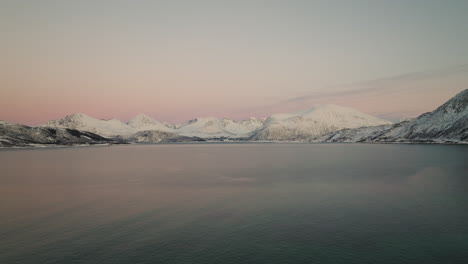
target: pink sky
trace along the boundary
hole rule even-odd
[[[50,83],[55,81],[39,78],[32,80],[23,80],[14,84],[19,89],[3,91],[0,100],[0,119],[24,124],[35,125],[54,119],[61,118],[68,114],[82,112],[97,118],[109,118],[114,117],[125,121],[140,113],[144,113],[163,121],[180,122],[202,116],[231,117],[237,119],[247,118],[251,116],[264,117],[273,113],[298,111],[316,104],[335,104],[357,109],[364,112],[392,120],[397,120],[404,117],[414,117],[422,113],[433,110],[454,95],[468,86],[468,77],[464,74],[449,74],[445,76],[429,77],[416,80],[407,80],[384,85],[377,83],[374,90],[361,89],[345,85],[320,93],[314,93],[295,96],[274,98],[267,95],[253,97],[251,93],[240,94],[214,89],[197,93],[198,89],[178,89],[173,91],[161,92],[157,89],[141,89],[146,85],[135,83],[138,88],[126,89],[115,86],[114,90],[100,89],[93,85],[79,82],[62,80],[69,89],[60,89],[60,83],[56,86]],[[32,84],[37,85],[41,84],[43,88],[34,90],[29,88]]]
[[[77,1],[8,1],[0,3],[0,29],[2,33],[0,50],[0,120],[35,125],[73,113],[81,112],[97,118],[117,118],[125,121],[142,112],[162,121],[179,122],[202,116],[229,117],[240,119],[252,116],[267,116],[272,113],[297,111],[317,104],[330,103],[354,108],[367,113],[396,120],[403,117],[411,117],[433,109],[461,90],[468,88],[468,43],[466,5],[463,1],[452,5],[434,1],[423,5],[406,1],[389,1],[385,3],[334,1],[186,1],[149,1],[142,3],[82,0]]]

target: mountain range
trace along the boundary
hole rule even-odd
[[[236,140],[237,141],[289,141],[312,142],[339,142],[400,143],[406,142],[431,143],[468,143],[468,90],[464,90],[433,111],[422,115],[414,119],[393,124],[388,121],[349,108],[333,105],[318,105],[300,112],[287,114],[274,114],[266,118],[252,118],[240,121],[227,118],[206,117],[193,119],[181,124],[166,124],[146,115],[141,114],[126,122],[115,119],[97,119],[82,113],[72,114],[58,120],[53,120],[36,127],[32,127],[0,121],[0,147],[43,145],[90,144],[127,143],[152,143]]]
[[[182,124],[165,124],[141,113],[126,123],[116,119],[97,119],[82,113],[78,113],[69,115],[59,120],[52,120],[40,126],[43,127],[68,128],[87,131],[108,137],[128,137],[139,132],[148,131],[157,131],[171,133],[187,137],[197,137],[209,139],[230,138],[242,138],[247,137],[254,131],[260,129],[263,125],[264,119],[254,118],[238,121],[226,118],[220,119],[212,117],[198,118],[188,121]]]

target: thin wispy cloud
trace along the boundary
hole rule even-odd
[[[254,113],[259,116],[267,116],[273,113],[284,112],[292,112],[305,109],[317,104],[335,104],[350,107],[388,120],[397,121],[403,118],[414,117],[425,112],[430,111],[461,90],[468,88],[468,63],[450,67],[431,70],[418,71],[386,77],[328,86],[309,93],[277,101],[267,105],[244,110],[239,115],[247,113]]]
[[[412,82],[441,78],[453,75],[464,74],[468,74],[468,64],[463,64],[452,67],[433,70],[420,71],[397,75],[388,77],[362,81],[353,83],[331,86],[328,88],[345,88],[346,90],[326,92],[314,93],[307,94],[291,98],[277,102],[276,104],[293,103],[301,102],[313,99],[319,99],[322,97],[340,97],[360,94],[377,93],[385,93],[405,90],[402,85]]]
[[[201,116],[232,117],[238,119],[299,110],[318,104],[334,104],[350,107],[371,114],[381,114],[398,111],[416,113],[429,110],[468,86],[468,77],[460,78],[460,73],[468,76],[468,37],[466,33],[468,1],[453,1],[449,4],[433,0],[423,5],[418,1],[191,1],[143,1],[137,5],[124,1],[84,1],[73,1],[0,1],[0,26],[3,36],[0,48],[0,119],[20,123],[35,125],[76,112],[85,112],[95,117],[128,120],[141,113],[147,113],[162,121],[178,123]],[[440,69],[415,72],[420,69]]]

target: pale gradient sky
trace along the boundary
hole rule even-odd
[[[253,1],[132,1],[114,0],[102,1],[0,0],[0,119],[21,123],[36,124],[77,112],[83,112],[97,118],[115,117],[125,121],[138,113],[145,113],[163,121],[179,122],[201,116],[232,117],[266,116],[274,112],[296,111],[318,103],[332,103],[355,108],[368,113],[395,120],[401,117],[411,117],[433,109],[461,90],[468,88],[468,0],[431,0]]]

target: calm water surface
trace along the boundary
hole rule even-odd
[[[306,263],[468,263],[468,146],[409,145],[299,144],[181,144],[17,150],[0,150],[0,263]]]

